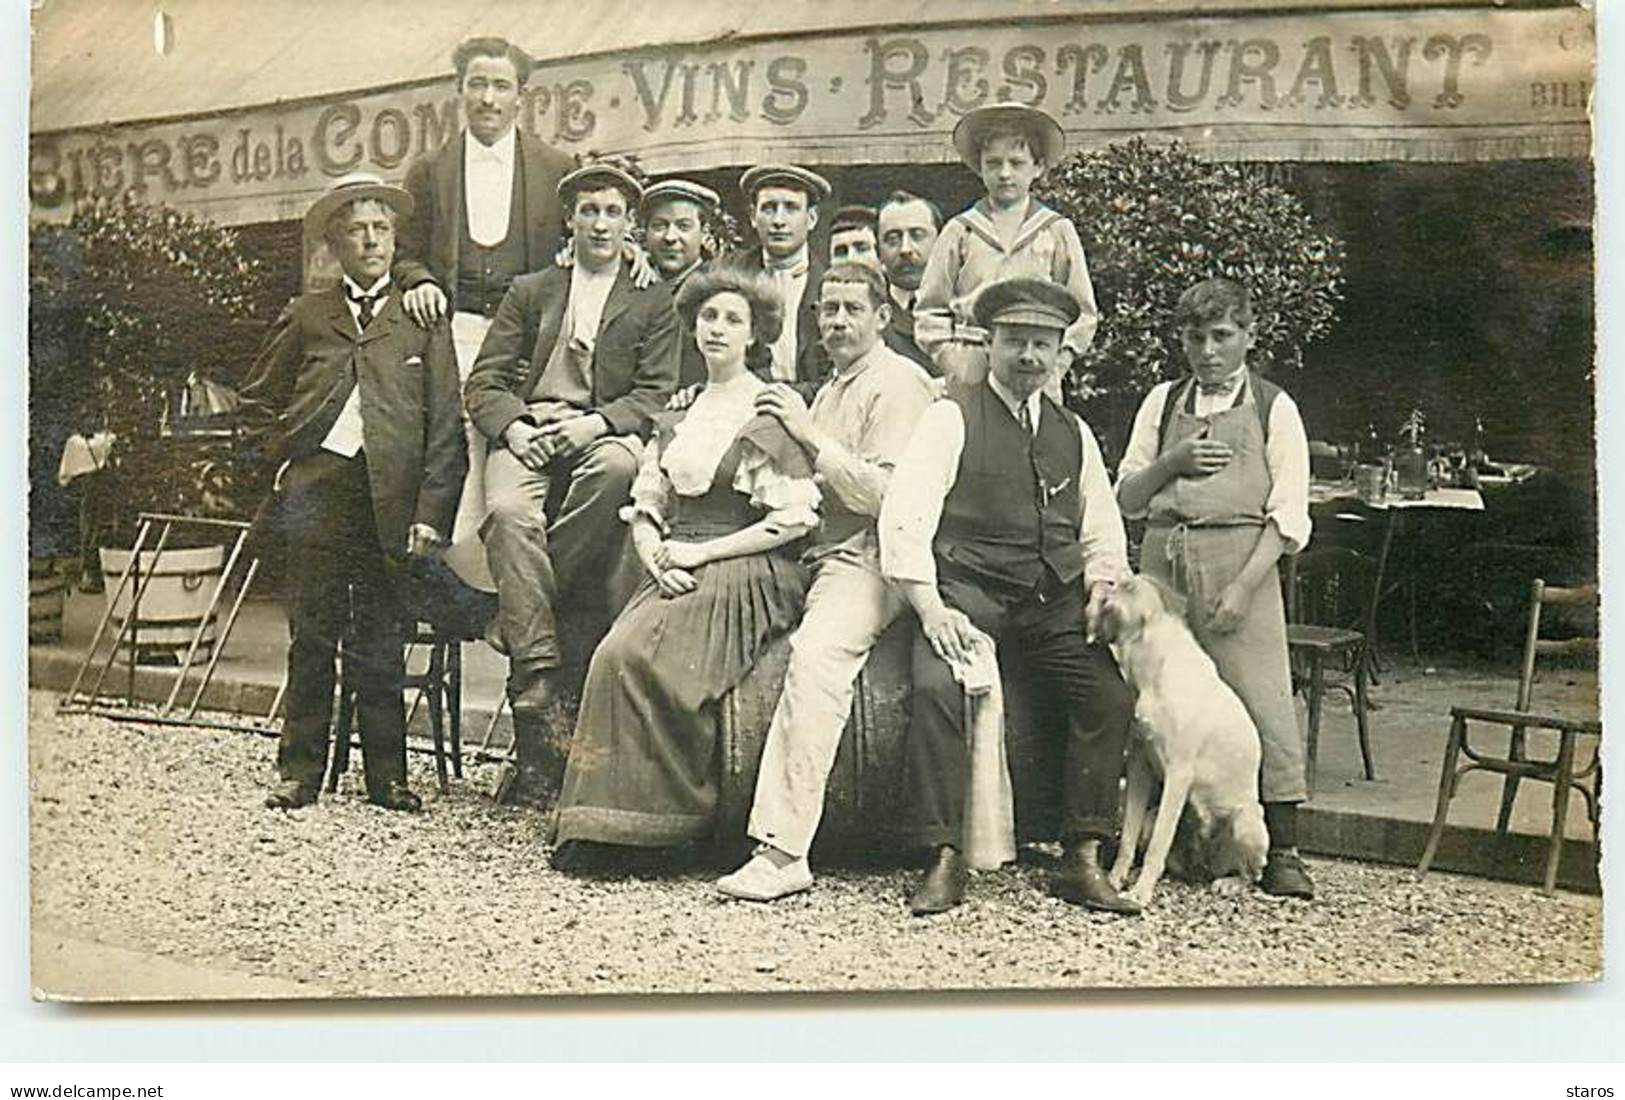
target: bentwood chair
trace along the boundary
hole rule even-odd
[[[1368,556],[1348,547],[1334,546],[1307,549],[1286,559],[1287,642],[1294,667],[1294,687],[1307,693],[1308,721],[1306,752],[1307,784],[1313,790],[1324,697],[1328,686],[1348,695],[1355,717],[1365,779],[1375,780],[1368,721],[1368,680],[1369,674],[1368,637],[1362,627],[1369,617],[1369,602],[1373,598],[1375,565]]]
[[[1584,656],[1594,659],[1597,651],[1596,624],[1597,586],[1556,587],[1536,578],[1532,584],[1527,627],[1515,709],[1507,710],[1462,706],[1451,707],[1451,725],[1442,766],[1436,814],[1418,870],[1426,873],[1436,856],[1452,800],[1464,775],[1476,769],[1504,776],[1497,826],[1498,844],[1506,837],[1520,781],[1526,779],[1553,784],[1552,821],[1543,886],[1545,894],[1554,892],[1564,840],[1571,790],[1581,794],[1595,835],[1599,824],[1601,723],[1599,718],[1575,717],[1531,709],[1537,662],[1541,658]],[[1509,747],[1504,755],[1495,755],[1469,741],[1470,722],[1510,729]],[[1576,635],[1554,640],[1543,633],[1543,611],[1550,606],[1578,610],[1565,618]],[[1530,759],[1527,740],[1530,730],[1554,732],[1558,738],[1552,759]],[[1581,738],[1596,738],[1589,761],[1582,765],[1577,760]]]
[[[448,761],[451,774],[462,779],[461,723],[462,667],[462,638],[443,634],[430,624],[416,621],[408,630],[406,690],[415,693],[407,719],[409,724],[420,704],[427,702],[439,791],[443,794],[448,790]],[[336,790],[340,776],[348,769],[357,694],[341,657],[341,692],[334,740],[325,789],[330,793]],[[413,671],[413,650],[426,648],[427,662],[422,669]],[[450,736],[450,751],[447,745],[448,731]]]
[[[410,616],[404,624],[407,647],[406,691],[415,692],[407,719],[409,724],[419,705],[427,703],[439,791],[448,791],[448,762],[451,775],[462,779],[461,713],[462,709],[462,644],[480,639],[495,610],[495,597],[464,586],[440,561],[419,563],[407,583],[407,602]],[[338,779],[348,767],[356,695],[345,665],[341,663],[340,707],[326,785],[328,792],[336,790]],[[426,653],[426,665],[414,671],[415,650]]]

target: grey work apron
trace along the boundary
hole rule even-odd
[[[1161,447],[1162,453],[1200,431],[1233,447],[1232,459],[1220,472],[1200,478],[1173,477],[1155,494],[1148,508],[1148,526],[1142,550],[1141,569],[1183,594],[1188,600],[1187,620],[1224,681],[1239,695],[1258,728],[1263,748],[1260,787],[1262,801],[1298,802],[1306,799],[1304,745],[1294,708],[1282,594],[1273,572],[1255,589],[1243,620],[1233,632],[1219,635],[1206,628],[1210,606],[1243,569],[1263,530],[1265,506],[1274,483],[1266,459],[1264,434],[1249,380],[1235,405],[1203,417],[1190,412],[1193,383],[1170,389],[1168,400],[1177,402]]]

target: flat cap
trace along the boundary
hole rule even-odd
[[[833,192],[831,184],[822,176],[808,169],[796,165],[784,164],[763,164],[748,169],[741,175],[740,190],[748,197],[752,196],[763,186],[776,185],[800,190],[808,194],[810,205],[816,205],[828,199]]]
[[[1056,120],[1041,109],[1015,103],[982,105],[966,113],[955,126],[952,137],[954,146],[963,161],[975,171],[980,172],[980,153],[988,131],[995,129],[1015,129],[1027,136],[1035,156],[1041,158],[1047,167],[1054,167],[1064,152],[1064,132]]]
[[[697,182],[680,178],[672,178],[652,183],[643,192],[642,209],[646,211],[659,202],[669,200],[683,200],[692,202],[709,211],[720,209],[721,198],[715,191]]]
[[[998,324],[1039,326],[1064,330],[1077,320],[1081,311],[1078,301],[1064,285],[1040,278],[1022,276],[1005,279],[985,285],[974,300],[973,313],[977,325],[989,329]]]
[[[643,197],[643,187],[630,173],[616,165],[608,162],[594,162],[582,166],[570,172],[560,179],[557,190],[560,197],[565,198],[584,188],[587,183],[594,182],[623,189],[630,205],[637,206]]]

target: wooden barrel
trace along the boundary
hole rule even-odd
[[[225,548],[219,545],[193,548],[166,548],[159,554],[144,549],[140,555],[139,576],[133,575],[120,592],[119,579],[130,566],[132,555],[129,550],[106,548],[99,550],[107,599],[113,607],[112,629],[122,629],[139,582],[145,581],[139,612],[133,628],[134,638],[123,636],[119,656],[128,662],[133,642],[137,663],[178,663],[184,658],[194,636],[203,628],[196,658],[208,659],[215,643],[218,612],[205,617],[224,566]]]
[[[822,863],[894,858],[900,852],[909,799],[904,753],[910,705],[912,645],[918,627],[913,615],[904,615],[882,635],[857,683],[852,713],[843,734],[830,778],[813,858]],[[787,638],[772,646],[742,683],[724,699],[721,714],[719,802],[716,837],[721,847],[743,846],[762,750],[790,656]],[[1016,802],[1018,839],[1053,840],[1057,831],[1061,766],[1050,726],[1060,715],[1034,713],[1006,691],[1007,747]]]
[[[54,558],[29,561],[29,624],[28,637],[30,642],[55,641],[61,637],[67,583]]]

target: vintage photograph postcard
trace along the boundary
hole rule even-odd
[[[1591,10],[1562,0],[1101,0],[826,3],[294,0],[37,0],[32,11],[28,181],[29,884],[34,997],[67,1001],[1574,983],[1602,974]]]

